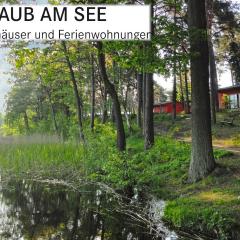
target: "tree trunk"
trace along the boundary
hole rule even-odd
[[[180,90],[181,96],[180,96],[183,109],[185,106],[184,92],[183,87],[183,81],[182,77],[181,64],[180,67],[180,72],[179,76],[180,84]]]
[[[91,121],[90,126],[92,131],[94,130],[94,126],[95,114],[95,82],[94,65],[94,58],[92,53],[91,58],[91,63],[92,67],[91,72]]]
[[[148,71],[146,74],[145,85],[145,102],[144,109],[145,107],[144,122],[144,146],[145,150],[150,149],[154,144],[154,129],[153,114],[154,94],[153,77],[153,73]],[[152,44],[152,42],[149,42],[146,46],[147,54],[149,55],[149,59],[153,59],[154,57],[154,50]],[[154,13],[153,4],[153,0],[151,0],[151,27],[152,39],[154,36],[154,30],[153,17]]]
[[[40,122],[43,118],[43,103],[42,92],[40,97],[39,95],[37,98],[37,111],[36,109],[38,119]]]
[[[218,79],[217,75],[216,62],[215,55],[212,42],[211,37],[209,37],[209,50],[210,68],[210,77],[211,89],[211,93],[213,97],[212,96],[215,106],[215,111],[217,112],[219,111],[219,107],[218,90]]]
[[[189,179],[191,182],[195,182],[203,178],[215,169],[215,162],[213,154],[211,130],[210,98],[209,93],[209,57],[207,33],[207,29],[205,5],[205,1],[195,0],[188,0],[188,6],[189,22],[191,54],[191,69],[192,91],[192,153],[189,171]]]
[[[239,109],[240,106],[239,101],[239,94],[237,94],[237,108]]]
[[[114,106],[112,102],[111,113],[111,119],[114,124],[115,122],[115,117],[114,110]]]
[[[185,112],[186,114],[190,114],[190,106],[189,95],[188,80],[188,75],[187,66],[185,65],[184,73],[185,77],[184,75],[185,86],[186,100],[185,108]]]
[[[97,44],[98,54],[98,58],[100,70],[104,84],[110,95],[113,103],[114,108],[115,118],[117,130],[117,146],[120,151],[124,151],[126,147],[126,143],[124,127],[121,113],[121,109],[118,97],[114,85],[110,82],[107,74],[106,67],[105,56],[102,42],[98,41]]]
[[[102,124],[106,123],[108,117],[107,108],[107,90],[105,86],[104,85],[103,98],[103,105],[102,120]]]
[[[143,102],[143,111],[142,126],[143,126],[142,133],[144,137],[145,131],[145,122],[146,110],[146,106],[145,108],[146,104],[146,77],[147,75],[144,71],[143,76],[143,86],[142,90]]]
[[[210,93],[211,101],[211,111],[212,123],[215,124],[216,124],[217,120],[216,119],[216,114],[218,102],[217,99],[217,91],[216,87],[217,75],[216,68],[215,57],[213,49],[213,45],[210,36],[208,38],[209,53],[210,67],[210,89],[211,95]]]
[[[62,40],[62,44],[65,56],[66,61],[70,72],[70,76],[73,86],[74,93],[76,101],[77,113],[78,120],[79,132],[79,136],[81,141],[85,142],[85,140],[83,132],[82,115],[82,102],[80,97],[79,94],[76,80],[72,65],[70,61],[66,46],[65,42],[63,41]]]
[[[211,99],[210,103],[211,101],[211,115],[212,123],[215,124],[216,124],[217,120],[216,115],[216,97],[215,84],[215,80],[213,66],[213,60],[211,54],[210,57],[210,89],[211,93],[210,95]],[[211,45],[211,43],[208,44]]]
[[[49,100],[51,111],[52,118],[54,126],[55,131],[58,136],[59,136],[59,131],[57,122],[56,118],[56,114],[54,106],[52,102],[51,94],[50,93],[48,89],[46,89],[47,95]]]
[[[120,76],[118,76],[118,67],[115,61],[113,60],[112,68],[113,70],[113,83],[115,87],[118,83],[119,83],[118,78],[120,78]],[[111,120],[115,125],[115,120],[114,105],[112,101],[111,110]],[[116,90],[117,92],[117,88],[115,88]]]
[[[132,129],[129,117],[128,106],[127,108],[128,98],[128,94],[129,88],[128,83],[126,87],[125,96],[122,104],[123,106],[124,114],[126,119],[126,123],[128,128],[128,130],[130,134],[132,133]]]
[[[218,81],[217,72],[215,55],[213,46],[212,37],[212,24],[214,15],[213,10],[213,0],[207,0],[205,5],[206,9],[207,24],[208,32],[208,40],[209,54],[210,66],[209,64],[210,70],[210,76],[211,96],[211,103],[212,117],[212,121],[215,125],[216,121],[216,112],[220,111],[219,110],[218,90]]]
[[[137,96],[138,100],[137,113],[137,124],[140,129],[142,126],[142,118],[143,102],[143,74],[141,73],[137,73]]]
[[[26,111],[24,111],[24,117],[23,115],[24,119],[24,124],[26,129],[26,133],[29,133],[30,129],[29,124],[28,116]]]
[[[153,91],[154,93],[153,86],[153,74],[151,73],[147,73],[146,76],[146,88],[145,95],[146,93],[145,106],[145,114],[144,129],[145,135],[144,133],[145,146],[144,144],[146,150],[152,147],[154,143],[154,132],[153,113]]]
[[[174,58],[173,75],[173,85],[172,102],[172,121],[175,122],[176,118],[176,106],[177,90],[177,81],[176,77],[177,79],[176,66],[176,47],[174,44]],[[176,0],[174,2],[174,23],[176,26],[177,21],[176,16]],[[176,33],[174,30],[174,35],[176,38]]]
[[[176,118],[176,98],[177,94],[176,83],[177,85],[176,80],[176,63],[174,63],[174,73],[173,86],[172,101],[172,121],[175,122]]]

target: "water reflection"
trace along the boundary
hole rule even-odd
[[[52,240],[75,240],[79,239],[88,240],[103,240],[107,239],[120,240],[129,240],[134,239],[143,240],[154,239],[149,235],[149,231],[146,225],[141,222],[134,220],[130,217],[117,211],[119,206],[112,196],[105,193],[95,186],[85,186],[78,192],[71,191],[65,187],[55,186],[46,184],[22,181],[12,181],[7,183],[2,184],[0,194],[0,239],[27,240],[43,240],[47,239]]]

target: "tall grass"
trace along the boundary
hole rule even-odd
[[[0,170],[2,176],[10,173],[17,174],[35,174],[47,177],[55,177],[62,178],[62,177],[73,173],[86,177],[91,173],[100,169],[103,163],[109,158],[112,153],[116,151],[114,147],[114,130],[110,127],[98,131],[94,134],[89,134],[87,144],[84,145],[73,140],[65,143],[61,142],[57,136],[47,136],[39,135],[10,137],[0,137]]]
[[[72,175],[83,178],[90,178],[93,180],[106,182],[117,188],[121,188],[127,185],[140,187],[146,185],[150,186],[154,190],[167,183],[178,184],[182,182],[186,176],[190,158],[190,145],[178,142],[170,138],[157,137],[154,147],[148,151],[143,151],[143,139],[138,136],[131,136],[128,140],[128,147],[126,152],[120,153],[116,150],[115,143],[115,133],[112,126],[102,128],[93,134],[88,133],[86,145],[76,143],[74,141],[63,143],[59,141],[55,137],[47,139],[41,136],[34,136],[14,138],[10,141],[5,139],[4,144],[0,144],[0,170],[2,176],[9,174],[23,174],[52,178],[68,178]],[[218,151],[214,154],[219,157],[227,153],[222,151]]]
[[[70,166],[73,168],[80,168],[81,163],[83,159],[83,149],[79,147],[75,144],[51,143],[45,144],[37,144],[35,143],[31,144],[27,144],[5,144],[0,146],[0,163],[2,171],[11,171],[16,173],[33,171],[32,172],[39,171],[45,173],[59,169],[60,166],[66,169]]]

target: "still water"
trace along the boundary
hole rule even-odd
[[[102,190],[98,187],[93,185],[86,185],[75,191],[63,186],[37,182],[13,180],[15,181],[2,182],[0,192],[0,240],[78,240],[101,240],[105,239],[120,240],[131,240],[133,239],[140,240],[161,239],[150,234],[148,220],[138,214],[134,203],[120,203],[118,198]],[[127,204],[128,210],[125,209]]]

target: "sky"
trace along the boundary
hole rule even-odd
[[[9,49],[1,47],[1,40],[0,42],[0,113],[4,113],[6,106],[5,101],[6,95],[9,91],[11,88],[10,83],[9,85],[9,80],[11,77],[9,73],[10,69],[10,66],[7,61],[7,56]],[[20,4],[45,4],[49,1],[47,0],[20,0]]]
[[[4,113],[6,107],[5,100],[6,94],[10,91],[11,87],[8,81],[11,77],[9,73],[10,69],[10,65],[8,63],[6,59],[7,58],[7,54],[9,50],[5,48],[0,48],[0,113]],[[231,76],[230,72],[228,68],[225,67],[220,69],[222,74],[218,73],[219,82],[219,86],[222,87],[232,86],[231,80]],[[154,75],[154,79],[165,89],[169,91],[173,90],[172,89],[172,79],[167,80],[158,75]],[[37,0],[38,4],[42,4],[48,1],[44,0]],[[24,0],[23,3],[27,3],[31,2],[31,0]],[[240,3],[240,0],[236,0],[233,2]]]
[[[8,82],[9,77],[10,77],[8,73],[10,69],[10,67],[6,60],[6,58],[8,50],[5,48],[0,48],[0,113],[3,113],[5,108],[5,96],[10,89],[10,86]]]
[[[223,88],[225,87],[232,86],[231,74],[229,68],[225,66],[225,67],[220,69],[220,71],[218,71],[218,82],[219,88]],[[168,91],[171,91],[173,87],[173,80],[172,78],[166,79],[158,75],[155,75],[154,78],[157,82],[160,85],[165,89]]]

